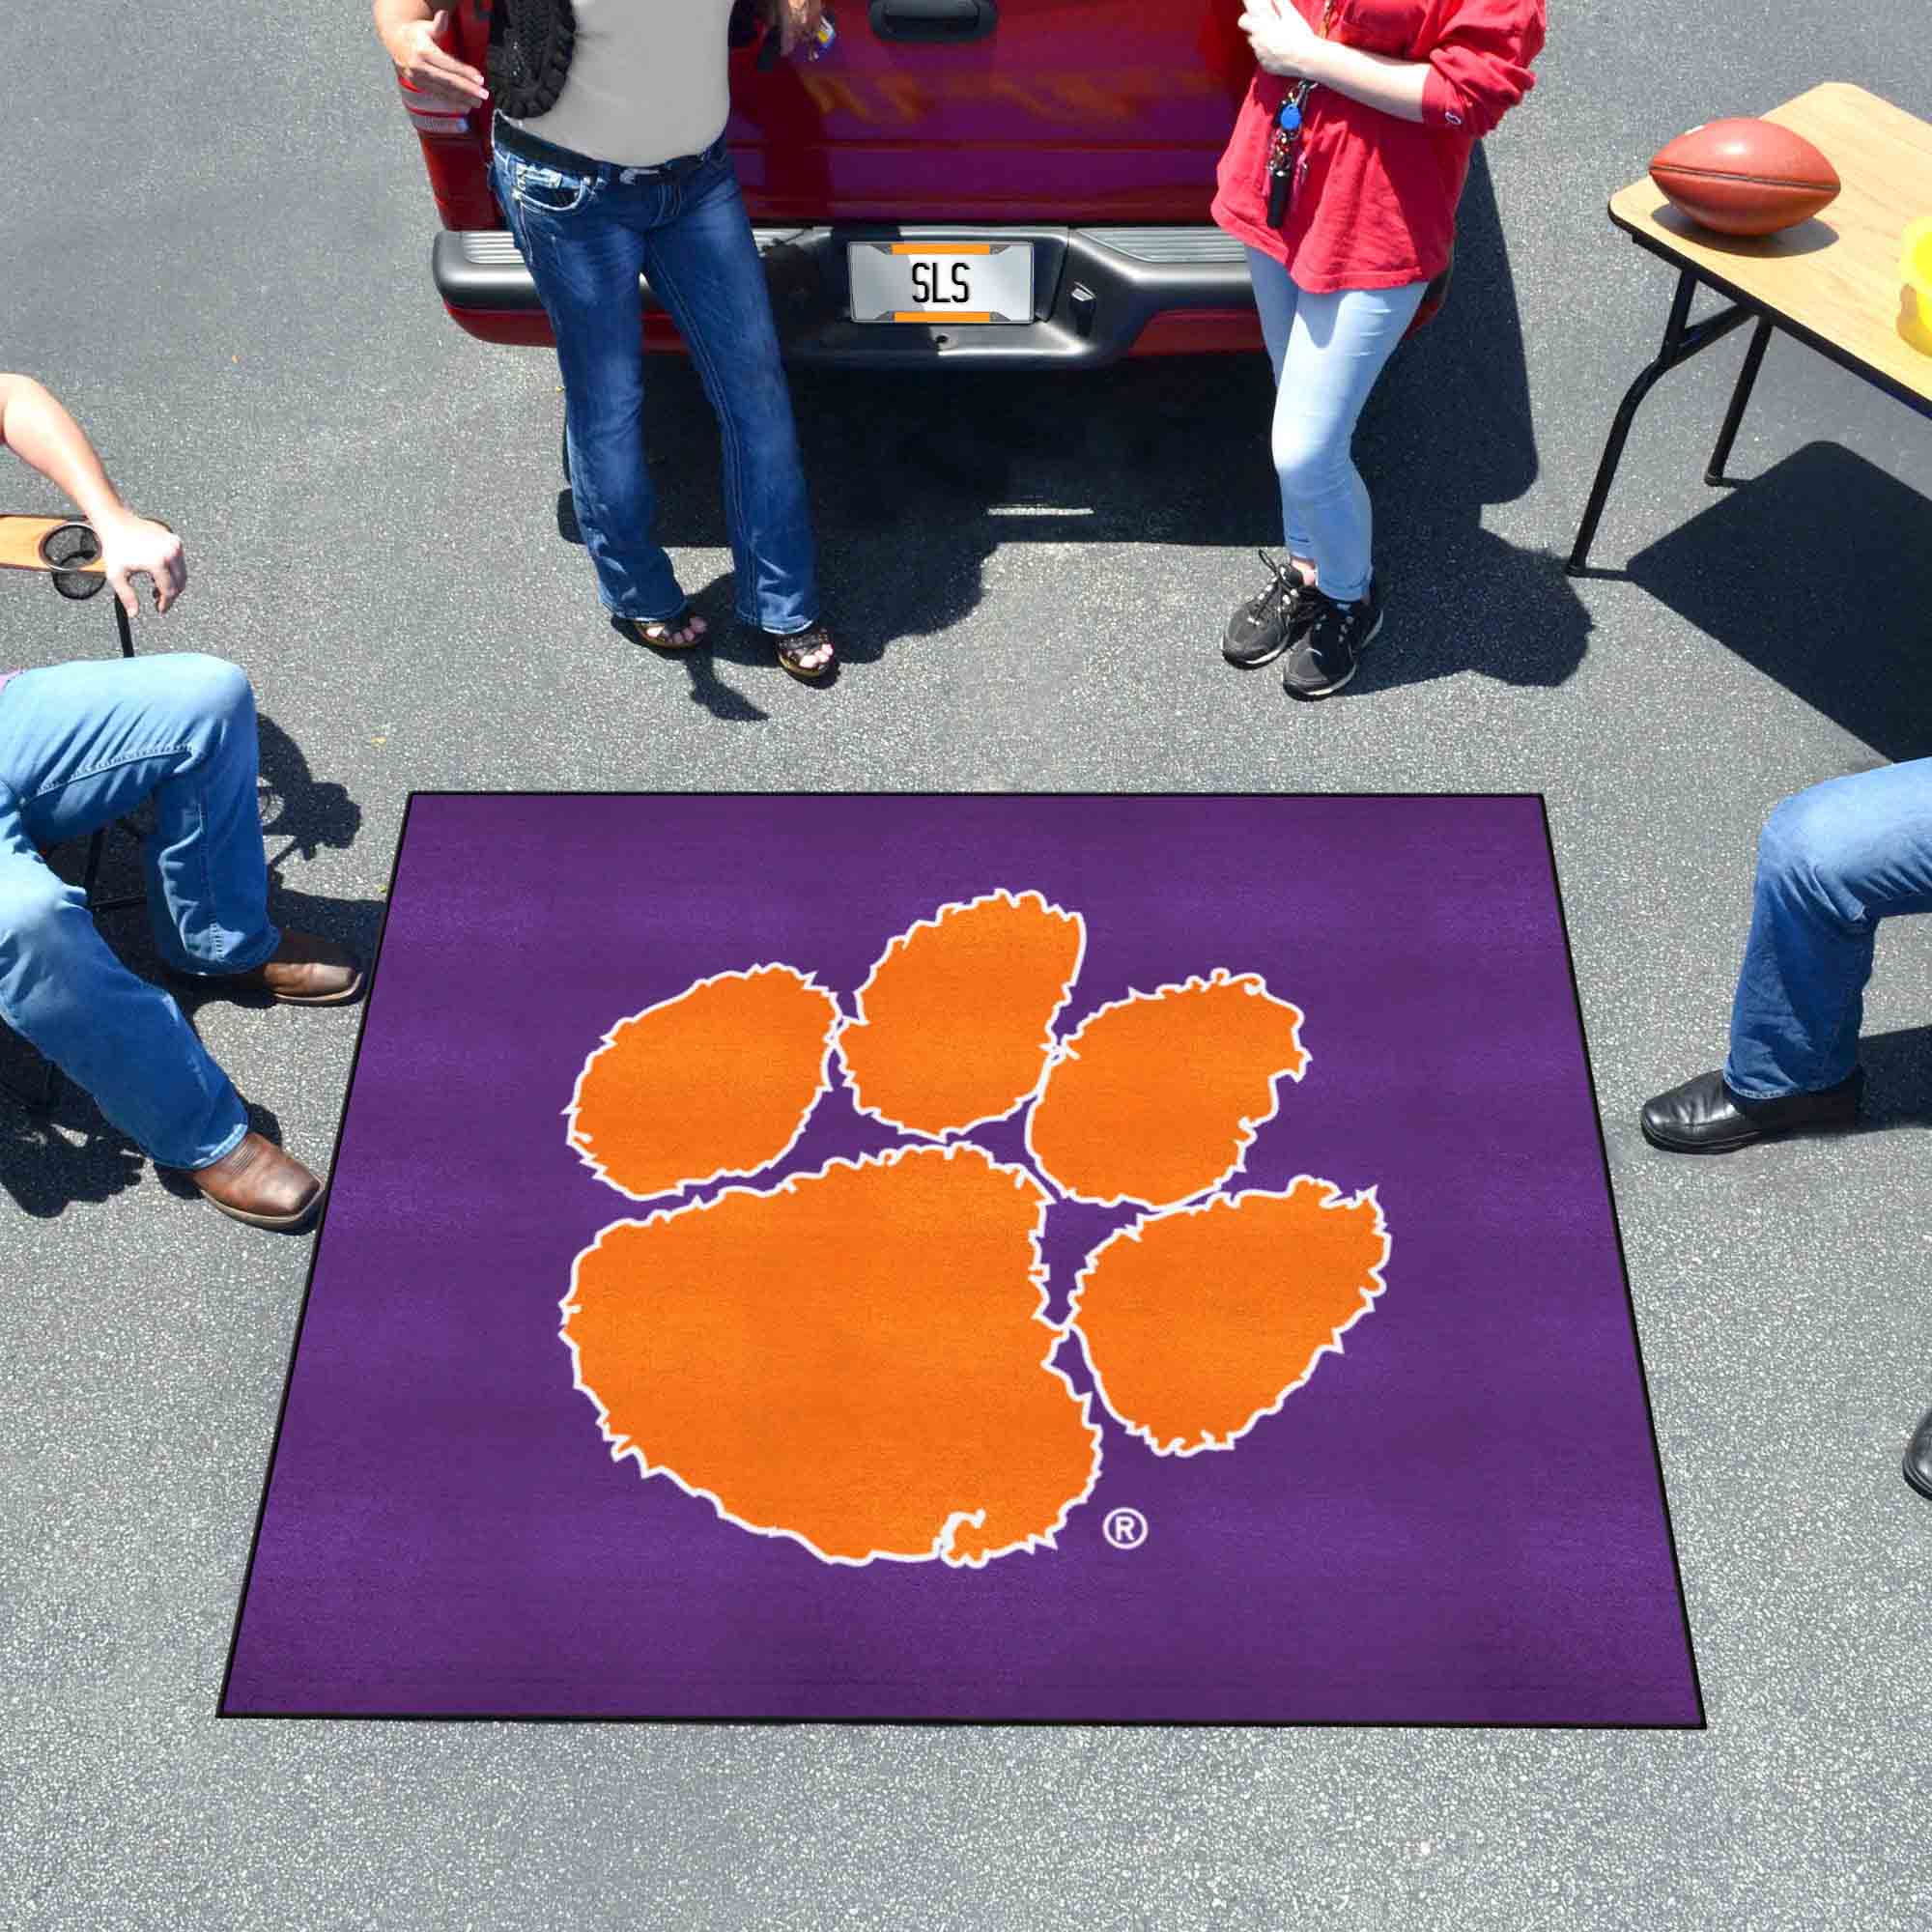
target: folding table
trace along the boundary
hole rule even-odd
[[[1932,359],[1899,333],[1902,293],[1900,259],[1903,232],[1914,219],[1932,214],[1932,125],[1854,85],[1827,82],[1764,116],[1804,136],[1831,160],[1842,181],[1841,194],[1817,216],[1776,235],[1753,238],[1722,235],[1700,228],[1679,213],[1647,177],[1619,191],[1608,203],[1609,218],[1637,243],[1680,270],[1660,354],[1633,382],[1617,412],[1566,571],[1581,576],[1636,412],[1658,379],[1747,322],[1756,323],[1704,480],[1713,486],[1726,481],[1723,472],[1774,329],[1781,329],[1922,415],[1932,414]],[[1729,306],[1692,324],[1689,313],[1700,284],[1728,298]]]

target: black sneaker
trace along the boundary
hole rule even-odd
[[[1293,565],[1284,570],[1262,551],[1257,553],[1274,579],[1264,590],[1236,609],[1224,632],[1223,656],[1232,664],[1244,668],[1258,668],[1276,659],[1314,619],[1309,588]]]
[[[1318,699],[1338,691],[1355,675],[1360,655],[1378,635],[1383,622],[1384,601],[1378,580],[1373,577],[1367,597],[1350,603],[1339,602],[1313,588],[1304,594],[1313,607],[1311,626],[1294,644],[1284,671],[1284,689],[1294,698]]]

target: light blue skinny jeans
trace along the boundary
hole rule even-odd
[[[1725,1081],[1743,1098],[1770,1098],[1823,1090],[1847,1078],[1856,1067],[1865,987],[1871,975],[1877,923],[1888,917],[1932,911],[1932,757],[1820,782],[1783,801],[1771,814],[1760,836],[1750,929],[1735,996]]]
[[[747,624],[788,636],[809,629],[819,617],[814,541],[788,387],[771,310],[766,275],[745,210],[731,157],[722,136],[699,168],[681,178],[652,178],[602,162],[582,170],[535,164],[500,146],[495,152],[492,183],[553,328],[565,394],[566,437],[577,519],[597,573],[602,603],[618,617],[649,621],[674,616],[684,602],[668,554],[654,538],[655,498],[642,441],[644,365],[640,272],[680,330],[721,428],[726,527],[734,561],[736,614]]]
[[[63,882],[44,862],[43,848],[89,834],[152,798],[156,824],[144,852],[151,923],[161,957],[182,972],[215,975],[245,971],[270,957],[281,937],[267,916],[267,877],[257,795],[258,746],[253,696],[245,674],[227,662],[200,654],[159,654],[133,659],[68,664],[17,673],[0,687],[0,1017],[93,1096],[101,1113],[162,1166],[192,1169],[221,1159],[247,1132],[243,1105],[169,994],[128,971],[102,940],[79,889]]]
[[[1367,596],[1372,576],[1372,514],[1369,494],[1350,454],[1353,435],[1370,391],[1420,308],[1427,281],[1386,290],[1350,290],[1318,296],[1298,288],[1283,264],[1250,245],[1246,251],[1264,336],[1275,375],[1277,394],[1271,433],[1271,454],[1280,483],[1286,546],[1293,555],[1315,562],[1322,593],[1348,603]]]

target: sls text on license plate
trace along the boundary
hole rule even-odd
[[[989,324],[1031,322],[1033,310],[1033,244],[1029,242],[856,242],[848,244],[852,320],[863,323]]]

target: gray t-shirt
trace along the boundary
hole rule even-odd
[[[727,25],[733,0],[573,0],[577,35],[572,62],[560,98],[547,113],[513,124],[537,136],[587,156],[623,166],[647,166],[706,150],[724,130],[729,113]]]

